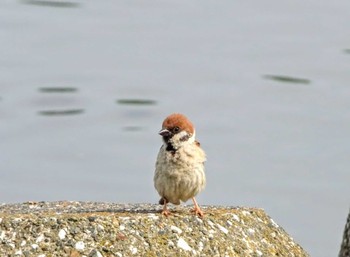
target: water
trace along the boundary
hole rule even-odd
[[[262,2],[240,1],[123,1],[25,0],[0,2],[0,170],[1,174],[0,187],[1,203],[48,200],[74,200],[128,202],[157,202],[158,198],[152,182],[155,159],[161,142],[158,132],[165,116],[173,112],[184,112],[196,125],[198,138],[208,155],[207,170],[208,188],[197,198],[200,204],[257,206],[263,208],[313,256],[327,257],[337,255],[346,218],[349,209],[350,151],[350,88],[349,1],[266,1]]]

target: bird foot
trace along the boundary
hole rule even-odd
[[[162,210],[161,214],[165,216],[166,217],[170,216],[171,214],[172,213],[168,210]]]
[[[192,198],[194,206],[194,210],[192,212],[196,213],[194,214],[197,215],[202,218],[204,215],[204,214],[201,210],[195,198],[195,197]]]
[[[191,211],[196,215],[198,215],[201,219],[204,215],[203,211],[199,208],[196,208],[196,207]]]

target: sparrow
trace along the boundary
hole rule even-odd
[[[170,211],[166,208],[168,203],[179,205],[180,201],[185,202],[191,198],[195,207],[193,211],[198,216],[202,217],[203,213],[194,197],[205,188],[206,180],[204,169],[204,163],[206,160],[206,155],[200,146],[199,142],[195,140],[195,128],[189,119],[185,116],[178,113],[174,113],[165,118],[162,124],[162,128],[159,133],[162,136],[163,142],[158,154],[155,167],[154,180],[154,185],[161,198],[159,203],[164,205],[161,213],[166,216],[170,215]]]

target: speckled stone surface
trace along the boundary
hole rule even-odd
[[[20,204],[0,205],[0,256],[35,256],[39,257],[60,256],[76,257],[81,256],[93,257],[112,256],[257,256],[309,256],[306,252],[280,227],[261,209],[252,208],[208,206],[201,206],[206,215],[202,219],[192,215],[190,206],[184,206],[172,209],[173,215],[166,218],[159,213],[161,206],[148,204],[121,204],[86,202],[63,202],[29,202]]]
[[[341,249],[339,255],[339,257],[350,257],[350,210],[349,212],[346,223],[344,231],[343,238],[341,245]]]

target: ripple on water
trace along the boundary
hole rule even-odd
[[[85,110],[83,109],[67,109],[63,110],[42,110],[37,113],[44,116],[57,116],[72,115],[76,115],[84,113]]]
[[[147,99],[118,99],[117,102],[118,104],[125,105],[155,105],[156,103],[156,101],[155,100]]]
[[[290,83],[301,84],[310,84],[311,82],[311,80],[303,78],[299,78],[290,76],[278,75],[264,75],[263,78],[280,82]]]
[[[21,2],[24,4],[39,6],[51,7],[64,8],[75,8],[80,6],[80,4],[76,2],[67,1],[41,0],[22,0]]]
[[[41,87],[43,88],[39,88],[39,91],[43,93],[73,93],[78,91],[78,89],[73,87]]]

